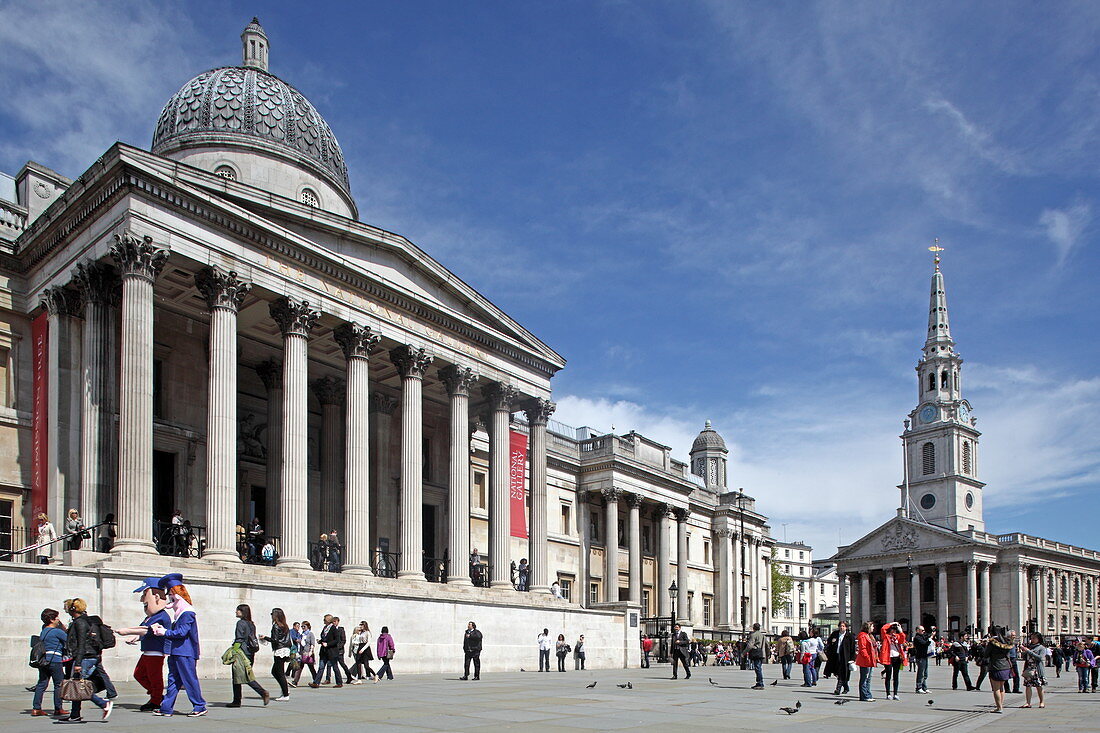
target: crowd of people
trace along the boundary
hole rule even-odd
[[[536,637],[539,659],[539,672],[550,672],[550,654],[552,650],[557,660],[557,672],[566,672],[565,659],[572,654],[575,670],[584,670],[586,657],[585,646],[585,638],[583,634],[579,635],[575,643],[570,644],[563,633],[559,633],[554,639],[548,629],[544,628]]]

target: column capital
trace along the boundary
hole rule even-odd
[[[52,317],[78,315],[80,308],[80,297],[77,291],[66,287],[54,286],[43,291],[40,304]]]
[[[495,382],[482,387],[482,393],[494,411],[506,411],[510,412],[517,397],[518,391],[513,385],[499,382]]]
[[[252,290],[252,284],[241,280],[235,271],[224,271],[214,266],[207,266],[197,271],[194,276],[195,285],[203,296],[211,310],[218,309],[225,309],[237,313],[245,297]]]
[[[256,365],[254,369],[268,391],[279,389],[283,388],[283,367],[282,363],[273,359],[268,359]]]
[[[400,400],[388,394],[374,390],[370,391],[369,403],[371,412],[391,416],[396,408],[400,404]]]
[[[601,493],[606,503],[617,503],[623,493],[622,490],[614,488],[610,488],[606,489],[602,489]]]
[[[287,337],[292,335],[297,336],[308,337],[320,315],[320,311],[313,308],[307,300],[294,301],[285,296],[277,299],[269,305],[269,313],[278,326],[283,336]]]
[[[658,521],[666,517],[671,513],[672,507],[666,503],[663,502],[654,504],[654,519],[658,520]]]
[[[966,560],[966,565],[969,573],[975,569],[977,565],[977,560],[973,559]]]
[[[533,398],[525,404],[524,411],[530,425],[540,425],[545,426],[556,408],[556,403],[550,400],[543,398]]]
[[[417,348],[407,345],[402,345],[391,350],[390,355],[391,360],[403,379],[415,379],[422,380],[434,359],[432,355],[428,354],[424,348]]]
[[[139,237],[128,231],[114,236],[115,242],[108,251],[119,267],[122,277],[139,277],[153,283],[163,268],[169,256],[169,250],[153,243],[152,237],[146,235]]]
[[[628,506],[632,508],[640,508],[643,503],[643,498],[640,494],[632,492],[624,492],[624,499]]]
[[[365,326],[352,322],[345,322],[335,328],[333,332],[333,337],[340,346],[347,360],[358,358],[367,359],[373,351],[380,339],[380,335],[373,331],[369,326]]]
[[[450,397],[468,397],[471,388],[477,381],[478,377],[471,367],[464,367],[455,364],[451,364],[439,370],[439,377],[444,384]]]
[[[730,539],[735,534],[733,530],[726,528],[720,528],[718,529],[714,529],[713,532],[714,537],[720,539]]]
[[[89,260],[86,262],[77,264],[73,276],[73,282],[80,292],[84,304],[92,303],[109,304],[117,302],[120,292],[119,287],[120,283],[117,271],[112,267],[104,263]]]
[[[672,508],[672,512],[677,522],[681,523],[686,521],[690,515],[690,511],[688,509],[679,507]]]
[[[938,572],[945,573],[947,572],[948,563],[944,562],[939,562],[941,563],[936,563],[936,567]]]
[[[311,386],[317,398],[322,405],[338,405],[343,404],[346,394],[346,383],[341,379],[330,376],[326,376],[314,381]]]

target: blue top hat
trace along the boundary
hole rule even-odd
[[[159,586],[160,579],[156,577],[147,577],[142,580],[142,585],[137,588],[132,592],[137,593],[142,593],[146,590],[152,588],[158,588]]]
[[[159,579],[158,586],[163,590],[167,591],[174,586],[183,584],[183,576],[179,573],[170,573]]]

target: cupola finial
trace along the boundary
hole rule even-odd
[[[252,21],[246,27],[242,33],[243,66],[264,71],[268,71],[269,49],[269,43],[266,35],[257,17],[253,17]]]
[[[935,238],[933,246],[929,247],[928,250],[934,253],[934,262],[935,270],[939,272],[940,257],[939,253],[945,250],[941,246],[940,248],[938,238]]]

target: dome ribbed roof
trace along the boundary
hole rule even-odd
[[[262,141],[267,148],[285,152],[295,161],[316,164],[311,166],[350,196],[350,188],[347,169],[342,151],[328,124],[312,104],[297,90],[277,77],[262,69],[239,67],[222,67],[202,73],[187,82],[166,104],[160,116],[150,149],[156,153],[200,143],[207,137]]]
[[[704,428],[695,439],[692,446],[691,452],[716,449],[723,451],[728,451],[724,439],[713,428],[711,422],[707,420]]]

